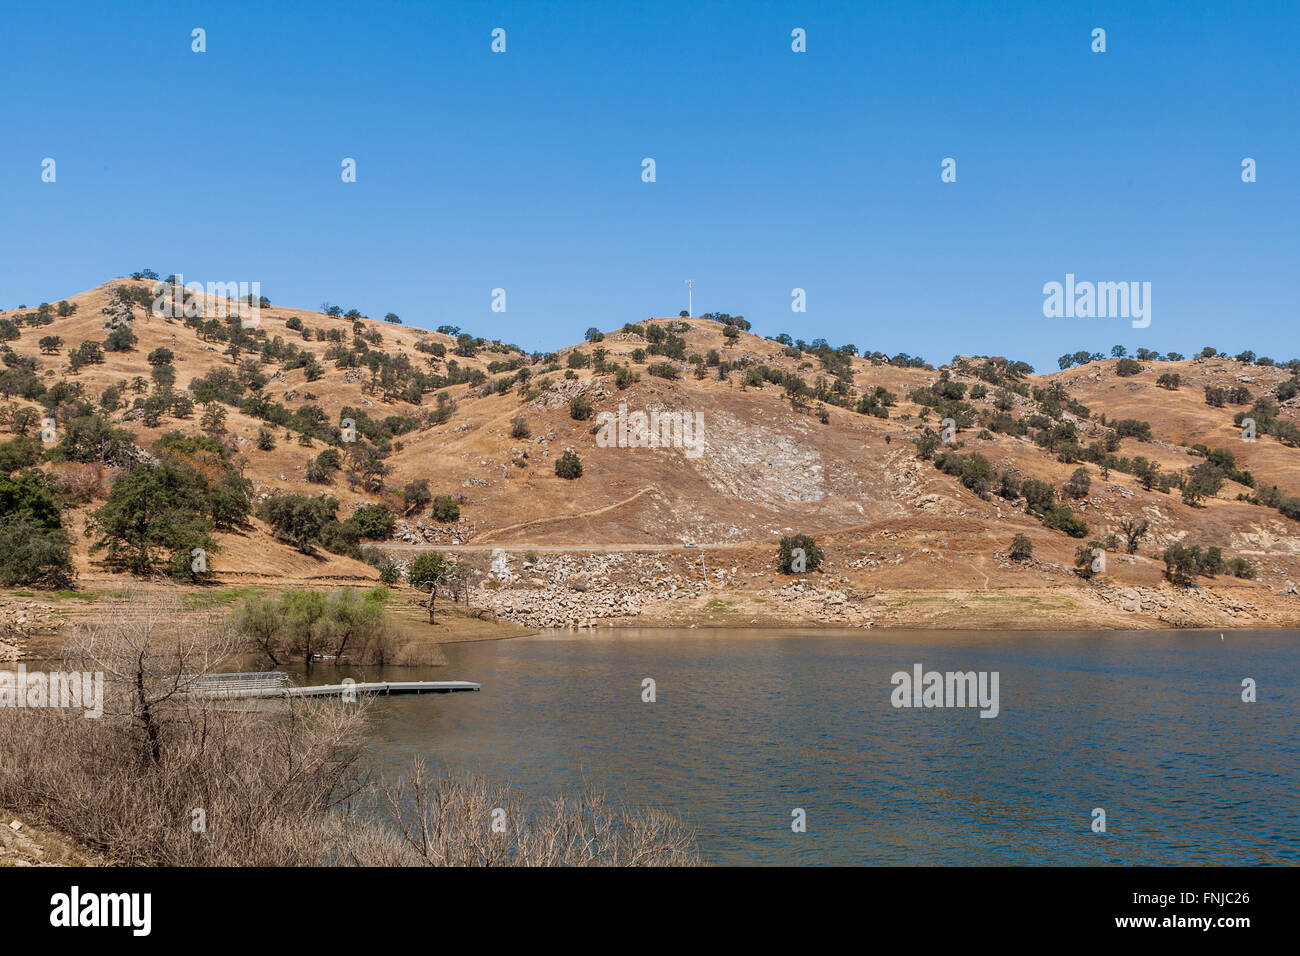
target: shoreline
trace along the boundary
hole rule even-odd
[[[1176,588],[1171,585],[1126,588],[1104,583],[1022,588],[859,589],[841,584],[827,588],[802,580],[756,589],[706,587],[696,583],[604,581],[575,590],[568,580],[523,586],[518,582],[473,589],[470,606],[439,598],[436,625],[426,623],[422,594],[405,587],[393,587],[387,611],[413,666],[441,663],[441,645],[503,640],[546,633],[639,629],[744,630],[761,631],[802,630],[952,632],[1136,632],[1152,630],[1282,631],[1300,628],[1300,596],[1259,586]],[[54,657],[73,627],[88,622],[145,591],[180,593],[198,619],[233,613],[247,596],[304,588],[303,583],[267,582],[259,585],[194,589],[140,581],[135,588],[101,587],[77,592],[0,592],[0,665]],[[313,590],[335,590],[339,584],[308,585]]]

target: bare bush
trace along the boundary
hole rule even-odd
[[[104,711],[100,719],[85,719],[81,711],[0,708],[0,803],[30,813],[118,863],[133,865],[313,865],[345,853],[335,813],[364,783],[355,770],[363,715],[359,708],[322,701],[292,701],[252,707],[188,694],[197,678],[220,667],[234,642],[219,621],[196,622],[183,616],[177,601],[161,600],[127,606],[77,633],[62,667],[104,673]]]
[[[533,817],[508,794],[497,800],[488,784],[471,777],[430,778],[423,762],[417,762],[409,779],[393,787],[377,787],[358,768],[366,705],[307,699],[252,701],[209,698],[195,692],[198,679],[223,668],[241,640],[216,613],[207,619],[185,612],[178,600],[165,598],[122,605],[76,633],[65,658],[51,669],[103,672],[103,716],[87,720],[83,710],[0,707],[0,805],[28,814],[116,864],[188,866],[414,865],[686,865],[698,863],[692,832],[667,813],[612,809],[597,792],[558,798]],[[497,808],[505,810],[505,833],[492,830]]]
[[[497,795],[483,779],[466,775],[431,776],[423,759],[416,757],[409,778],[383,790],[390,814],[415,863],[437,866],[683,866],[700,864],[693,832],[677,818],[662,811],[612,808],[603,794],[593,789],[556,797],[538,813],[531,813],[508,792]]]
[[[99,462],[84,463],[74,462],[62,462],[53,466],[51,473],[56,489],[71,502],[77,505],[83,505],[96,500],[106,500],[113,481],[121,469]]]

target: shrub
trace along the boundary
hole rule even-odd
[[[427,479],[419,478],[408,482],[403,488],[401,492],[406,515],[416,514],[432,502],[432,498]]]
[[[1031,540],[1023,533],[1017,533],[1012,540],[1009,552],[1009,557],[1014,561],[1021,562],[1031,559],[1033,552],[1033,545]]]
[[[1197,570],[1199,574],[1212,577],[1224,572],[1228,568],[1222,557],[1222,548],[1212,546],[1197,554]]]
[[[382,504],[371,504],[363,506],[356,511],[349,520],[353,523],[357,530],[359,537],[364,540],[385,540],[391,536],[395,527],[396,519],[390,510]]]
[[[1080,467],[1073,472],[1070,478],[1063,487],[1063,492],[1072,499],[1081,499],[1088,495],[1091,485],[1091,479],[1086,468]]]
[[[1176,544],[1165,549],[1162,556],[1166,567],[1165,576],[1172,583],[1179,586],[1189,586],[1194,583],[1197,570],[1197,553],[1199,549],[1186,547]]]
[[[1087,544],[1079,546],[1075,553],[1074,563],[1077,573],[1086,580],[1090,580],[1096,572],[1092,569],[1095,558],[1095,551],[1104,549],[1102,542],[1092,541]]]
[[[1114,430],[1121,438],[1132,437],[1144,442],[1151,442],[1151,427],[1148,422],[1134,419],[1122,419],[1110,423]]]
[[[582,476],[583,468],[580,457],[571,450],[567,450],[555,461],[555,472],[557,476],[569,480],[573,480]]]
[[[460,510],[457,501],[451,495],[438,495],[433,498],[431,504],[431,516],[440,523],[450,523],[458,520],[460,516]]]
[[[1083,538],[1088,532],[1088,525],[1084,520],[1074,515],[1070,508],[1060,505],[1054,505],[1042,516],[1042,521],[1045,526],[1054,530],[1060,530],[1075,538]]]
[[[50,588],[70,587],[77,576],[70,554],[70,537],[64,528],[60,511],[48,489],[48,480],[39,470],[31,469],[16,477],[0,475],[0,584],[6,587],[27,586]]]
[[[796,573],[793,567],[795,558],[794,551],[802,549],[805,565],[804,570],[809,572],[817,570],[820,566],[824,559],[824,552],[816,546],[813,538],[804,534],[795,535],[782,537],[779,544],[778,560],[781,571],[785,573]]]
[[[326,526],[336,521],[338,501],[329,497],[310,497],[294,494],[272,495],[259,505],[258,514],[271,528],[274,535],[306,554],[314,554],[317,546],[322,545]]]
[[[513,439],[526,439],[530,437],[531,431],[526,419],[520,415],[512,419],[511,426],[510,437]]]
[[[1028,511],[1040,516],[1053,506],[1055,501],[1055,488],[1047,482],[1032,478],[1023,480],[1020,489],[1021,493],[1026,500],[1026,506]]]
[[[322,466],[319,457],[314,457],[308,461],[308,463],[305,468],[305,476],[307,481],[318,484],[330,484],[332,481],[333,471]]]
[[[981,454],[962,455],[955,452],[943,452],[935,457],[935,465],[946,474],[958,476],[964,486],[982,497],[987,497],[993,485],[994,475],[992,467],[988,460]]]
[[[315,591],[287,591],[275,597],[252,596],[233,618],[236,631],[253,642],[258,649],[276,667],[291,658],[310,662],[314,655],[339,658],[347,655],[351,660],[362,663],[383,663],[390,655],[390,632],[384,609],[389,593],[386,587],[377,587],[364,592],[348,589],[327,593]]]
[[[584,421],[590,419],[594,413],[594,409],[591,400],[585,395],[580,394],[573,397],[569,404],[570,415],[573,420]]]

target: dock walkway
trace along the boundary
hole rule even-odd
[[[291,686],[286,684],[288,675],[280,672],[264,672],[244,674],[218,674],[206,675],[194,681],[190,691],[193,695],[211,698],[279,698],[384,696],[475,691],[481,690],[479,684],[467,681],[407,681],[357,682],[349,680],[335,684],[304,686]]]

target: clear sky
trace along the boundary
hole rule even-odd
[[[947,362],[955,353],[1004,354],[1049,370],[1063,351],[1107,351],[1113,343],[1189,353],[1203,346],[1295,357],[1300,244],[1300,3],[762,3],[758,2],[228,3],[8,3],[0,62],[0,306],[36,305],[144,267],[198,281],[258,281],[273,304],[315,309],[324,301],[429,328],[448,323],[534,351],[572,343],[591,325],[605,329],[686,308],[685,278],[695,279],[695,310],[744,314],[761,334],[781,333]],[[1123,318],[1044,318],[1044,282],[1078,280],[1151,282],[1151,325],[1138,330]],[[957,160],[957,182],[940,182],[941,160]],[[206,29],[207,53],[191,52],[193,28]],[[807,313],[791,312],[793,288],[806,289]],[[343,158],[357,160],[357,182],[341,182]],[[491,290],[505,288],[507,312],[491,312]],[[506,53],[491,52],[492,29],[506,29]],[[1257,182],[1241,182],[1244,157],[1257,161]],[[792,52],[792,29],[806,30],[807,53]],[[1106,29],[1106,53],[1091,52],[1095,27]],[[56,182],[41,182],[44,158],[56,160]],[[655,159],[656,182],[642,182],[643,158]]]

